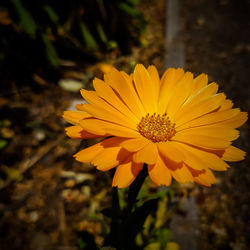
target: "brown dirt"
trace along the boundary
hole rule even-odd
[[[236,107],[241,107],[242,110],[249,112],[250,108],[249,97],[250,90],[249,79],[250,55],[250,1],[245,0],[241,1],[225,0],[215,1],[196,0],[192,1],[182,1],[183,38],[185,46],[186,68],[192,72],[199,74],[203,72],[209,74],[209,80],[218,82],[220,85],[220,90],[226,93],[228,97],[234,101]],[[216,173],[217,183],[211,188],[200,188],[197,198],[200,209],[200,227],[201,231],[200,240],[200,249],[249,249],[249,241],[250,229],[249,225],[250,217],[250,195],[249,188],[250,180],[249,155],[246,160],[242,162],[234,164],[229,164],[233,167],[226,172]],[[236,141],[235,145],[244,150],[249,152],[250,147],[249,140],[249,123],[241,127],[241,137]]]

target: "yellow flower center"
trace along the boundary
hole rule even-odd
[[[169,117],[167,117],[166,113],[162,115],[156,115],[155,113],[152,115],[147,114],[146,117],[143,117],[137,126],[137,128],[140,134],[155,143],[163,141],[167,141],[172,138],[175,134],[176,133],[175,128],[175,123],[171,123]]]

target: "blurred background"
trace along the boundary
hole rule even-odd
[[[93,166],[76,162],[71,156],[81,148],[91,145],[93,141],[80,141],[66,138],[64,130],[67,125],[61,117],[64,110],[72,110],[76,104],[81,102],[79,90],[83,88],[91,89],[91,82],[95,76],[100,78],[113,66],[130,73],[138,62],[147,66],[154,63],[162,75],[164,71],[164,62],[168,48],[166,36],[168,1],[162,0],[102,0],[44,1],[12,0],[0,2],[0,249],[99,249],[103,244],[110,220],[102,214],[102,209],[110,206],[112,171],[104,173],[96,170]],[[239,107],[244,111],[250,111],[249,95],[250,91],[249,73],[250,65],[250,0],[223,0],[180,0],[180,20],[181,34],[178,41],[184,48],[185,62],[185,69],[196,74],[207,73],[210,81],[218,82],[221,90]],[[166,206],[176,209],[165,209],[165,239],[173,239],[181,246],[183,232],[188,231],[194,222],[185,220],[190,212],[190,207],[181,207],[184,200],[193,199],[195,204],[195,230],[192,230],[196,249],[248,249],[250,244],[250,186],[249,156],[245,161],[231,165],[232,169],[222,173],[215,173],[217,181],[213,187],[207,188],[191,185],[172,185],[173,195],[179,199],[166,202]],[[245,124],[241,129],[241,138],[237,140],[235,145],[244,150],[249,152],[249,124]],[[138,242],[142,250],[149,243],[147,239],[142,243]],[[148,184],[152,193],[157,192],[156,186]],[[177,201],[178,205],[173,205]]]

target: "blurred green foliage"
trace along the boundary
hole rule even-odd
[[[70,60],[90,63],[102,58],[104,54],[110,50],[115,49],[122,53],[129,53],[132,44],[140,42],[138,34],[145,28],[145,22],[142,15],[135,7],[139,0],[79,0],[67,1],[39,0],[35,1],[23,0],[12,0],[0,2],[0,77],[4,77],[8,79],[9,76],[22,79],[26,76],[38,71],[43,72],[48,68],[55,68],[59,66],[62,60]],[[50,71],[45,72],[49,75]]]
[[[166,247],[172,238],[172,233],[169,227],[169,219],[174,208],[172,200],[172,191],[171,187],[153,191],[151,190],[152,186],[149,178],[144,179],[146,175],[146,168],[144,168],[136,179],[129,188],[123,189],[113,189],[112,202],[112,208],[103,209],[102,212],[105,216],[111,219],[110,228],[106,235],[104,242],[104,246],[114,247],[116,249],[145,249],[149,250],[154,249],[162,250],[167,248]]]

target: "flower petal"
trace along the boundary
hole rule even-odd
[[[236,161],[240,161],[245,159],[246,152],[245,152],[240,149],[233,146],[231,146],[227,148],[223,154],[222,157],[223,160],[232,162]]]
[[[170,99],[171,95],[172,97],[173,90],[175,85],[184,74],[184,73],[183,69],[179,68],[178,69],[170,68],[163,74],[163,75],[161,79],[161,86],[159,96],[159,105],[158,110],[159,114],[163,114],[166,112],[166,108]]]
[[[132,80],[125,72],[120,72],[116,69],[112,69],[109,73],[104,75],[104,79],[106,83],[110,85],[119,95],[123,102],[127,104],[130,109],[136,116],[140,118],[143,115],[145,115],[145,111],[139,98],[133,85]]]
[[[95,138],[104,137],[104,135],[97,134],[93,134],[88,132],[81,127],[82,126],[77,125],[75,126],[71,126],[66,128],[65,131],[66,129],[66,134],[70,137],[74,139],[86,139]]]
[[[150,142],[149,144],[148,144],[140,150],[135,153],[134,152],[133,159],[136,163],[140,163],[155,164],[157,160],[158,156],[158,152],[157,148],[155,144]]]
[[[121,125],[115,124],[114,123],[101,120],[97,119],[93,119],[89,118],[91,119],[86,119],[81,121],[80,124],[82,127],[83,128],[91,133],[96,134],[107,134],[116,136],[132,138],[140,136],[138,135],[140,134],[136,131],[132,129],[125,127]]]
[[[233,102],[231,100],[228,99],[224,100],[224,101],[221,105],[221,106],[218,111],[221,111],[231,109],[233,106]]]
[[[150,179],[157,185],[164,185],[169,186],[171,183],[172,178],[171,173],[171,172],[167,167],[161,158],[159,156],[157,162],[153,165],[149,165],[148,167],[148,171]]]
[[[121,124],[127,127],[132,128],[136,128],[136,124],[133,120],[129,119],[123,114],[115,108],[99,97],[95,91],[89,91],[82,89],[81,92],[83,98],[87,100],[90,104],[86,104],[82,106],[85,110],[87,112],[97,118],[114,122],[115,123]]]
[[[91,117],[91,115],[85,112],[81,111],[64,111],[63,115],[62,117],[68,122],[74,125],[79,125],[79,122],[84,119],[87,118]]]
[[[99,142],[98,144],[96,144],[92,146],[82,150],[75,154],[74,157],[75,157],[77,161],[85,163],[87,163],[91,162],[94,157],[103,150],[103,148],[100,144]]]
[[[214,82],[211,83],[207,85],[191,96],[190,97],[185,103],[185,108],[191,108],[189,107],[195,105],[208,98],[215,95],[217,93],[218,89],[218,84]]]
[[[184,74],[184,75],[179,81],[176,85],[172,95],[167,106],[166,111],[167,115],[171,118],[169,119],[172,120],[172,118],[179,110],[188,97],[190,93],[192,81],[193,81],[193,74],[192,74],[189,72],[188,72]]]
[[[137,176],[141,170],[143,166],[143,163],[141,163],[137,164],[133,162],[131,158],[127,161],[119,165],[116,170],[115,175],[114,174],[112,185],[113,187],[124,188],[130,185],[134,180]]]
[[[177,146],[179,151],[182,152],[183,156],[184,155],[183,159],[184,158],[183,162],[184,162],[189,166],[196,170],[202,170],[204,167],[204,161],[202,161],[201,157],[200,157],[193,153],[191,149],[189,151],[190,146],[188,146],[182,143],[178,143],[172,142],[172,144]]]
[[[207,149],[211,149],[214,150],[219,149],[224,149],[230,146],[231,144],[231,142],[220,138],[205,136],[195,136],[188,134],[180,134],[178,133],[170,140],[182,142],[188,144],[195,146],[200,147]]]
[[[175,170],[171,170],[171,173],[172,175],[175,179],[177,181],[180,183],[186,183],[190,182],[193,183],[194,181],[194,179],[191,173],[185,164],[182,164],[182,167]]]
[[[113,147],[120,144],[122,140],[122,138],[115,137],[111,137],[111,138],[104,140],[94,145],[84,149],[75,154],[74,157],[75,157],[77,161],[83,162],[85,163],[90,162],[101,152],[106,148],[111,147]]]
[[[157,111],[157,109],[158,97],[156,92],[156,88],[153,83],[148,72],[144,66],[140,64],[139,64],[135,66],[134,75],[134,80],[136,89],[140,99],[146,112],[150,114],[152,114]]]
[[[210,187],[212,183],[213,184],[214,184],[216,180],[212,172],[208,169],[206,169],[204,173],[202,173],[199,175],[195,177],[194,176],[194,181],[199,184],[205,186]]]
[[[109,85],[105,82],[97,78],[96,77],[93,81],[93,85],[98,95],[109,103],[118,110],[136,123],[138,123],[139,119],[136,116],[121,100]]]
[[[159,91],[160,80],[159,76],[158,71],[154,65],[150,65],[147,69],[148,73],[149,73],[150,77],[153,82],[157,87],[158,91]]]
[[[194,105],[189,105],[188,109],[184,109],[184,107],[179,113],[178,111],[178,116],[172,121],[175,122],[177,127],[183,124],[201,116],[213,111],[218,108],[225,98],[225,94],[221,93],[213,96],[209,97]]]
[[[203,136],[208,137],[225,140],[226,141],[231,141],[237,139],[239,136],[239,131],[236,130],[232,128],[222,127],[216,127],[218,126],[216,123],[215,125],[211,125],[199,127],[185,129],[178,132],[176,134],[173,138],[172,136],[172,140],[177,140],[181,138],[183,136],[191,136],[194,138],[201,137]]]
[[[132,122],[129,121],[129,119],[122,118],[115,115],[106,111],[102,108],[96,107],[90,104],[84,104],[84,110],[89,113],[93,115],[93,117],[108,122],[122,126],[128,128],[132,130],[136,130],[136,124]]]
[[[92,164],[96,166],[97,169],[102,171],[106,171],[118,165],[124,161],[128,157],[130,153],[119,146],[114,146],[112,147],[104,148],[104,150],[97,155],[91,162]]]
[[[136,138],[141,136],[137,131],[120,126],[118,126],[116,127],[114,123],[113,125],[105,128],[105,131],[109,134],[116,136],[130,138]]]
[[[208,78],[207,74],[202,73],[193,80],[192,91],[193,94],[197,93],[200,90],[205,87],[206,87],[206,86],[208,83]]]
[[[228,169],[226,168],[229,168],[228,164],[223,161],[220,157],[213,153],[208,152],[188,145],[182,143],[174,142],[173,142],[180,151],[185,155],[185,159],[184,161],[187,165],[196,170],[200,170],[208,168],[210,168],[217,171],[224,171]]]
[[[142,137],[140,137],[136,138],[128,139],[124,141],[121,143],[121,147],[122,147],[131,152],[135,152],[141,149],[147,145],[147,144],[151,143],[150,141]]]
[[[156,101],[158,105],[158,101],[160,86],[160,80],[158,72],[155,66],[151,65],[147,68],[147,70],[149,74],[155,90]]]
[[[228,110],[218,111],[210,113],[209,113],[191,121],[182,125],[183,126],[179,126],[175,129],[178,131],[182,130],[186,128],[196,127],[201,126],[212,124],[216,124],[221,125],[218,123],[228,120],[230,120],[236,116],[240,111],[239,109],[230,109]]]
[[[157,143],[157,146],[160,154],[164,161],[167,162],[167,163],[168,168],[171,164],[172,166],[172,162],[175,163],[180,163],[184,161],[185,157],[183,153],[171,142],[159,142],[161,143]]]
[[[246,112],[241,112],[239,113],[235,116],[232,118],[221,122],[220,125],[221,126],[223,126],[233,128],[237,128],[244,124],[248,119],[248,113]]]
[[[192,109],[201,103],[206,100],[210,97],[210,98],[215,95],[218,89],[218,85],[215,83],[211,83],[193,95],[188,98],[181,108],[181,109],[173,118],[173,120],[177,120],[181,117],[188,112],[194,110]]]

